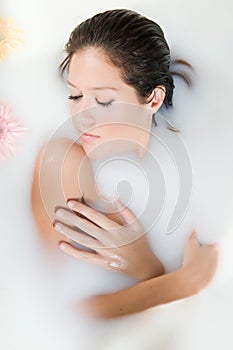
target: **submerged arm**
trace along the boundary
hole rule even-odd
[[[45,246],[50,252],[57,251],[57,246],[62,237],[53,227],[53,222],[57,218],[54,211],[55,207],[66,207],[67,199],[72,198],[81,199],[82,193],[85,189],[82,187],[83,183],[87,179],[90,185],[89,188],[94,195],[94,190],[91,185],[92,183],[92,174],[90,164],[86,161],[84,164],[85,154],[81,146],[72,140],[65,138],[58,138],[43,146],[37,156],[33,173],[31,191],[31,205],[32,211],[41,239]],[[77,177],[80,172],[85,173],[85,178],[81,175],[79,183]]]
[[[94,296],[84,301],[81,305],[87,312],[99,317],[116,317],[126,315],[145,310],[151,307],[188,297],[197,293],[208,285],[215,273],[217,266],[218,255],[217,254],[217,245],[200,245],[194,230],[187,241],[185,248],[182,267],[180,270],[164,275],[161,268],[161,264],[158,259],[154,266],[154,276],[152,271],[148,274],[150,262],[147,259],[148,247],[145,234],[143,236],[143,228],[140,223],[128,207],[121,207],[122,204],[118,203],[121,208],[120,212],[126,224],[122,226],[113,221],[108,219],[102,214],[83,204],[73,202],[74,206],[73,209],[87,218],[81,220],[71,213],[63,213],[69,222],[92,235],[85,236],[76,231],[68,229],[63,225],[62,233],[66,236],[72,236],[73,240],[88,247],[94,248],[95,252],[83,252],[79,249],[72,247],[66,243],[61,244],[62,248],[65,252],[82,260],[88,261],[107,268],[111,268],[131,275],[143,281],[134,286],[114,293]],[[147,265],[143,266],[144,257],[146,257]],[[140,231],[140,239],[135,239]],[[91,226],[87,219],[92,221]],[[145,239],[144,243],[141,239]],[[98,226],[94,225],[95,222]]]
[[[118,292],[109,294],[95,296],[86,300],[81,306],[87,312],[97,317],[110,318],[127,315],[146,310],[146,309],[177,300],[189,297],[196,294],[207,286],[214,276],[217,266],[217,245],[210,245],[200,246],[197,240],[195,230],[190,236],[186,244],[182,268],[174,272],[161,276],[156,277],[146,281],[141,282],[136,285]]]
[[[81,306],[87,312],[93,316],[108,318],[112,318],[131,314],[143,311],[152,307],[187,297],[192,294],[184,287],[185,283],[184,277],[180,271],[177,271],[148,280],[126,289],[114,293],[95,296],[85,301]]]
[[[148,279],[132,287],[107,295],[98,295],[88,299],[82,304],[85,310],[98,317],[115,317],[126,315],[145,310],[151,307],[188,297],[199,292],[199,291],[207,286],[213,277],[217,264],[217,254],[216,245],[211,245],[201,246],[193,233],[187,242],[185,250],[182,268],[178,271],[163,275],[163,268],[157,258],[150,258],[147,262],[148,268],[143,269],[143,274],[139,275],[141,280]],[[85,180],[89,184],[88,189],[91,197],[95,191],[94,180],[88,160],[85,164],[84,169],[84,184],[82,188],[77,185],[77,176],[80,166],[85,155],[79,145],[73,144],[72,140],[62,140],[54,141],[46,157],[42,159],[45,146],[41,151],[37,159],[33,177],[31,198],[32,210],[41,234],[45,238],[47,246],[51,244],[57,248],[57,246],[53,243],[61,241],[62,236],[56,232],[52,225],[52,221],[57,218],[54,210],[57,205],[65,207],[67,198],[81,198],[85,184]],[[128,254],[127,247],[123,250],[119,250],[119,256],[131,261],[129,274],[133,275],[135,270],[135,261],[134,256],[141,256],[138,249],[142,252],[142,244]],[[151,253],[146,241],[144,248],[143,255],[148,257],[148,252]],[[89,262],[89,256],[79,251],[76,251],[77,257],[81,259],[86,255]],[[130,217],[131,213],[125,208],[125,216],[126,222]],[[151,260],[154,260],[154,276],[151,272]],[[107,254],[105,257],[95,261],[102,262],[107,259]],[[122,223],[119,217],[118,224]],[[77,216],[73,215],[72,220],[75,216],[77,221]],[[102,221],[105,216],[101,216]],[[62,191],[59,189],[62,185]],[[157,275],[161,276],[153,277]]]

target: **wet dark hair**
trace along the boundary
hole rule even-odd
[[[157,85],[163,85],[166,89],[166,93],[163,105],[167,108],[172,106],[173,91],[175,87],[173,77],[174,74],[183,79],[188,86],[192,85],[191,79],[188,73],[180,70],[177,71],[173,68],[177,65],[192,69],[192,66],[186,61],[179,59],[171,61],[170,50],[161,28],[158,24],[142,15],[132,10],[126,9],[115,9],[99,13],[81,23],[73,30],[65,47],[67,55],[58,67],[62,76],[65,70],[69,66],[72,56],[77,50],[89,47],[95,47],[103,52],[107,57],[119,70],[123,81],[127,84],[135,88],[138,98],[141,103],[149,103],[145,101],[151,94]]]

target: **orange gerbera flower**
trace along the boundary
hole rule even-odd
[[[21,37],[22,35],[22,31],[15,28],[15,20],[11,18],[4,19],[0,16],[0,61],[4,59],[10,52],[10,51],[23,44],[23,41]]]

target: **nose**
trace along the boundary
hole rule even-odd
[[[87,132],[90,128],[94,127],[96,123],[94,118],[93,115],[91,115],[90,111],[84,111],[80,113],[79,112],[78,119],[79,130],[84,133],[85,132]]]
[[[82,103],[80,104],[78,109],[75,114],[73,113],[72,115],[73,123],[75,127],[77,130],[78,131],[82,133],[88,132],[89,129],[94,127],[96,124],[96,120],[95,120],[93,111],[94,107],[90,105],[92,104],[84,98],[82,99]]]

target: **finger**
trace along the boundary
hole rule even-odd
[[[215,250],[219,250],[220,246],[219,248],[219,244],[215,243],[209,243],[211,244],[207,244],[202,247],[208,247],[206,248],[210,247],[208,248],[214,248]]]
[[[99,261],[100,257],[95,253],[91,253],[86,251],[84,251],[76,247],[73,247],[71,243],[61,241],[60,243],[59,241],[59,248],[66,253],[82,260],[86,260],[95,263],[97,263],[97,258]]]
[[[191,247],[189,248],[200,247],[200,244],[198,240],[196,231],[194,230],[193,230],[187,241],[186,246]]]
[[[110,229],[111,228],[116,228],[121,227],[120,225],[113,220],[112,220],[108,218],[103,214],[88,206],[82,203],[72,200],[67,203],[69,207],[73,210],[78,212],[99,226],[106,230]]]
[[[219,249],[220,247],[218,243],[214,243],[209,245],[214,248]]]
[[[93,253],[87,252],[77,248],[74,248],[70,243],[66,242],[60,242],[59,244],[59,248],[64,252],[69,255],[79,259],[83,261],[89,262],[102,267],[106,268],[107,266],[106,262],[100,255]]]
[[[58,217],[77,227],[86,233],[96,238],[96,239],[100,239],[102,235],[101,234],[101,229],[94,224],[84,218],[81,218],[73,213],[70,212],[70,211],[62,209],[58,209],[55,213]]]
[[[138,228],[140,225],[138,220],[134,213],[119,200],[121,199],[117,199],[114,203],[117,209],[119,209],[119,213],[127,225],[131,225],[136,227],[134,228]]]
[[[55,230],[72,240],[84,246],[89,247],[93,249],[102,247],[102,244],[97,240],[90,236],[86,234],[75,230],[59,222],[54,225]]]

